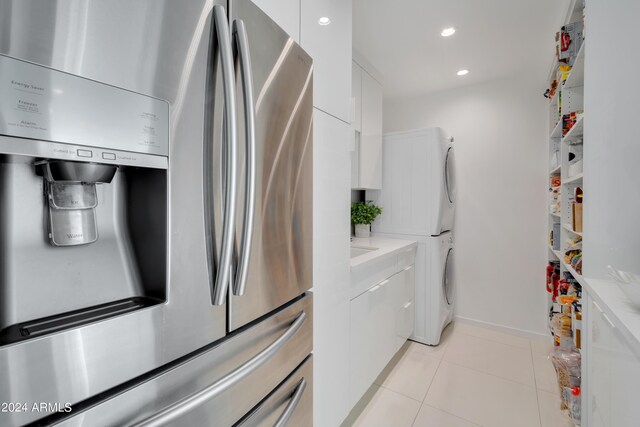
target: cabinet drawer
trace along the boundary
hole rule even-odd
[[[396,314],[396,336],[395,351],[397,352],[411,335],[413,334],[414,326],[414,311],[415,309],[413,299],[405,303]]]
[[[415,289],[415,265],[410,265],[404,268],[404,288],[403,293],[404,297],[404,301],[409,301],[414,299]]]
[[[368,289],[377,284],[389,278],[398,272],[397,263],[397,256],[390,256],[372,263],[366,265],[361,268],[354,268],[351,272],[351,286],[350,297],[352,299],[360,295]]]
[[[382,359],[380,348],[380,328],[383,322],[385,286],[376,285],[351,301],[350,306],[350,386],[351,406],[355,405],[372,383],[377,375],[377,371]]]
[[[398,270],[401,270],[411,265],[415,264],[416,245],[405,250],[398,255]]]

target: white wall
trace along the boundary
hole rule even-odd
[[[409,98],[386,100],[384,106],[384,132],[441,126],[455,138],[457,184],[458,191],[454,232],[456,243],[454,265],[456,293],[456,316],[528,332],[546,333],[545,267],[547,262],[546,239],[547,228],[546,201],[548,173],[547,128],[548,104],[542,96],[546,83],[546,73],[538,70],[527,75]]]

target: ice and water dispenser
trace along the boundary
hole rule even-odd
[[[0,54],[0,346],[10,344],[121,315],[165,301],[167,290],[167,190],[169,106],[165,101],[9,57]]]

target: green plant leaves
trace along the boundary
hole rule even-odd
[[[352,203],[351,210],[351,219],[352,223],[357,224],[371,224],[382,212],[382,208],[376,205],[371,201],[367,201],[363,202],[358,202]]]

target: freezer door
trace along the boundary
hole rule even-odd
[[[42,424],[59,422],[63,427],[124,426],[146,427],[153,426],[211,426],[222,427],[231,426],[245,418],[261,401],[281,384],[309,355],[312,349],[312,295],[309,294],[257,324],[220,344],[182,362],[168,370],[141,380],[135,385],[123,390],[113,390],[102,402],[90,402],[74,407],[71,413],[63,413],[42,420]],[[292,414],[292,419],[297,419],[303,411],[310,412],[309,394],[306,390]],[[310,370],[304,369],[304,376],[310,393],[312,387]],[[289,388],[278,389],[286,392]],[[268,413],[272,408],[265,407]]]
[[[300,46],[249,0],[235,0],[230,2],[232,31],[236,54],[238,137],[238,197],[236,245],[237,258],[234,291],[230,299],[229,329],[234,330],[284,304],[312,287],[312,60]],[[243,84],[243,78],[249,69],[251,78]],[[251,126],[251,109],[255,115],[255,126]],[[248,226],[251,234],[243,237]],[[252,91],[245,90],[250,83]],[[247,43],[242,42],[244,32]]]
[[[309,356],[301,366],[263,402],[257,407],[243,420],[235,427],[271,427],[275,426],[282,427],[286,426],[297,427],[311,427],[313,423],[313,412],[312,408],[313,398],[313,357]]]
[[[203,150],[205,123],[210,123],[215,146],[221,146],[223,92],[219,84],[211,90],[205,92],[213,5],[226,5],[226,0],[196,0],[180,2],[171,0],[105,1],[78,2],[74,0],[61,0],[53,2],[6,1],[0,2],[0,53],[164,100],[169,103],[169,149],[168,204],[157,216],[149,205],[139,211],[150,221],[167,217],[169,248],[157,256],[168,257],[166,303],[34,339],[0,347],[0,402],[69,402],[73,405],[161,366],[224,337],[226,333],[226,306],[213,306],[205,241]],[[0,413],[0,425],[22,425],[47,414],[42,412]],[[43,292],[56,292],[48,283],[42,283]],[[216,218],[220,218],[222,210],[219,202],[214,207]],[[215,170],[220,170],[221,158],[214,158]],[[213,106],[209,116],[205,116],[205,105]],[[0,282],[0,295],[4,284]]]

